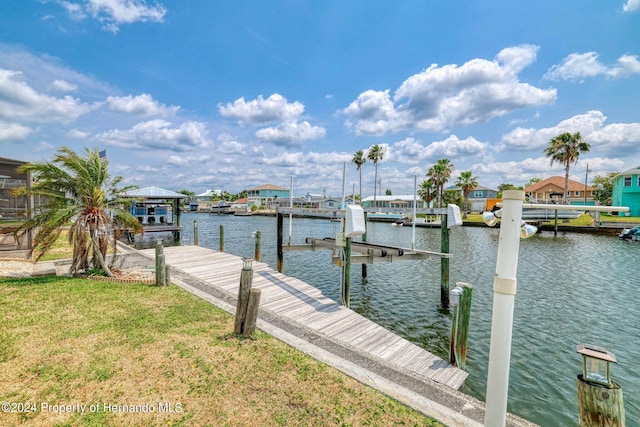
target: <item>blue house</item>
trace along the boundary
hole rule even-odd
[[[283,199],[288,200],[290,196],[290,192],[289,189],[270,184],[264,185],[247,190],[248,194],[248,206],[264,206],[268,208],[271,208]]]
[[[613,183],[612,206],[624,206],[629,207],[630,212],[630,216],[640,216],[640,166],[616,175],[613,179]]]

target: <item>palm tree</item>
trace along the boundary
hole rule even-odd
[[[545,156],[550,158],[550,163],[552,167],[554,163],[562,163],[565,167],[565,181],[563,201],[566,205],[568,201],[568,186],[570,165],[578,162],[579,154],[588,152],[591,146],[584,140],[579,132],[572,134],[567,132],[559,135],[551,139],[544,151]]]
[[[474,188],[478,186],[477,177],[472,175],[472,171],[462,171],[459,177],[456,181],[455,185],[461,189],[463,194],[464,199],[463,218],[467,218],[467,211],[469,208],[469,194]]]
[[[110,234],[116,239],[118,230],[127,227],[139,232],[143,229],[136,218],[124,209],[125,203],[120,195],[132,187],[117,189],[122,177],[109,178],[108,169],[108,162],[100,158],[98,150],[85,149],[86,156],[82,157],[67,147],[61,147],[51,162],[29,163],[20,167],[19,172],[23,173],[32,172],[35,179],[32,187],[23,187],[13,190],[16,196],[42,196],[46,202],[35,216],[24,223],[18,230],[22,235],[30,230],[36,230],[32,253],[37,252],[36,261],[49,250],[58,238],[62,230],[69,226],[69,242],[73,248],[73,257],[70,272],[75,274],[92,266],[101,269],[108,277],[113,275],[105,260]]]
[[[352,159],[352,163],[354,163],[357,167],[357,169],[359,173],[359,187],[360,203],[362,206],[362,172],[361,170],[366,161],[363,150],[359,150],[357,151],[356,151]]]
[[[377,186],[378,169],[377,165],[379,161],[383,159],[384,152],[381,146],[375,143],[369,150],[367,158],[374,163],[375,167],[374,191],[374,206],[378,207],[377,206],[376,195]]]
[[[417,191],[418,196],[425,202],[426,202],[428,207],[433,198],[434,192],[434,187],[433,183],[429,180],[424,180],[420,185]]]
[[[437,201],[438,199],[437,205],[441,208],[444,194],[444,187],[450,178],[453,170],[454,166],[448,158],[444,158],[439,160],[427,171],[427,177],[434,185],[436,189]]]

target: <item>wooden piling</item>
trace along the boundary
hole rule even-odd
[[[220,252],[224,252],[224,226],[222,223],[219,227],[220,232],[219,233],[219,237],[220,241],[219,244],[219,248]]]
[[[283,226],[283,215],[279,213],[276,214],[277,220],[277,246],[276,250],[277,254],[277,270],[279,273],[283,273],[283,233],[284,235]]]
[[[167,285],[167,286],[171,284],[171,280],[170,267],[169,265],[166,265],[165,272],[165,285]]]
[[[196,220],[194,220],[194,245],[198,246],[199,245],[198,230],[198,224]]]
[[[155,271],[156,275],[155,280],[157,286],[166,286],[166,264],[165,257],[163,249],[162,240],[158,239],[155,249],[156,256],[155,259]]]
[[[350,308],[350,278],[351,258],[352,238],[348,236],[345,240],[345,245],[343,249],[344,253],[344,264],[343,268],[344,274],[344,283],[342,299],[345,306]]]
[[[601,385],[588,382],[583,379],[583,375],[577,375],[577,381],[579,416],[579,427],[626,427],[625,414],[623,400],[622,389],[619,384],[613,382],[613,388],[608,388]]]
[[[256,328],[257,320],[259,309],[259,305],[261,294],[261,289],[252,289],[250,293],[247,307],[245,320],[243,328],[242,335],[249,338],[254,333]]]
[[[443,257],[441,259],[441,307],[448,310],[449,304],[449,258]],[[449,230],[447,226],[447,215],[442,215],[441,222],[441,243],[440,252],[445,253],[449,253]]]
[[[367,264],[362,262],[361,267],[361,271],[362,281],[363,283],[367,283],[368,279],[368,271]],[[361,242],[366,242],[367,240],[367,235],[366,231],[367,227],[367,214],[368,213],[364,212],[365,232],[361,237]]]
[[[258,229],[255,233],[255,240],[254,257],[255,261],[260,261],[261,259],[261,233]]]
[[[462,288],[462,293],[460,296],[459,304],[454,308],[452,315],[452,323],[450,339],[450,345],[449,360],[451,364],[465,370],[468,344],[468,340],[471,308],[472,303],[473,285],[457,281],[456,286]]]
[[[239,291],[237,301],[236,314],[235,318],[234,333],[237,335],[242,335],[247,313],[247,308],[251,291],[253,274],[253,270],[243,268],[241,272]]]

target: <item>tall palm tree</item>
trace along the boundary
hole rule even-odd
[[[357,167],[357,169],[359,173],[359,189],[360,203],[362,206],[362,167],[366,162],[366,158],[364,154],[363,150],[360,150],[356,151],[352,159],[352,163],[354,163]]]
[[[377,192],[378,169],[377,165],[379,161],[383,159],[384,154],[383,150],[381,146],[376,144],[369,149],[367,158],[374,163],[375,167],[374,191],[374,206],[378,207],[377,206],[376,194]]]
[[[437,201],[437,206],[442,207],[442,203],[444,194],[444,188],[451,176],[454,166],[449,159],[445,158],[439,160],[427,171],[427,177],[434,185],[436,189]]]
[[[434,192],[434,186],[431,181],[427,179],[422,182],[419,187],[417,191],[418,196],[425,202],[426,202],[428,207],[433,198]]]
[[[568,187],[570,164],[576,164],[581,153],[587,153],[590,149],[590,145],[584,140],[579,132],[572,133],[565,132],[551,139],[544,151],[545,156],[550,158],[550,163],[552,167],[554,163],[559,163],[565,165],[565,181],[563,201],[566,205],[568,201]]]
[[[463,214],[463,218],[467,218],[467,211],[469,208],[469,195],[472,190],[478,186],[477,177],[473,176],[472,171],[462,171],[458,179],[456,180],[455,185],[461,189],[463,194],[464,200]]]
[[[13,190],[17,196],[42,196],[45,203],[34,217],[26,221],[19,229],[20,234],[35,229],[35,235],[32,253],[36,252],[36,260],[49,250],[55,242],[63,229],[69,226],[69,242],[73,248],[73,257],[70,272],[75,274],[92,266],[101,269],[108,277],[113,275],[105,260],[110,235],[116,236],[116,230],[127,227],[139,232],[143,229],[136,218],[124,209],[125,203],[120,195],[132,187],[117,189],[122,177],[109,178],[108,169],[108,162],[100,157],[98,150],[85,149],[85,157],[81,156],[66,147],[61,147],[51,162],[28,163],[18,168],[21,173],[33,172],[34,182],[31,187],[23,187]]]

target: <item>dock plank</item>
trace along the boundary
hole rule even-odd
[[[265,263],[253,262],[253,287],[261,290],[260,311],[302,325],[320,336],[339,343],[362,354],[397,366],[418,376],[430,379],[455,389],[460,389],[468,374],[436,356],[329,298],[318,289],[298,279],[286,276],[272,269]],[[196,246],[164,247],[167,264],[206,283],[209,287],[217,289],[235,298],[237,295],[243,262],[241,257]],[[140,251],[150,258],[155,257],[155,249]]]

